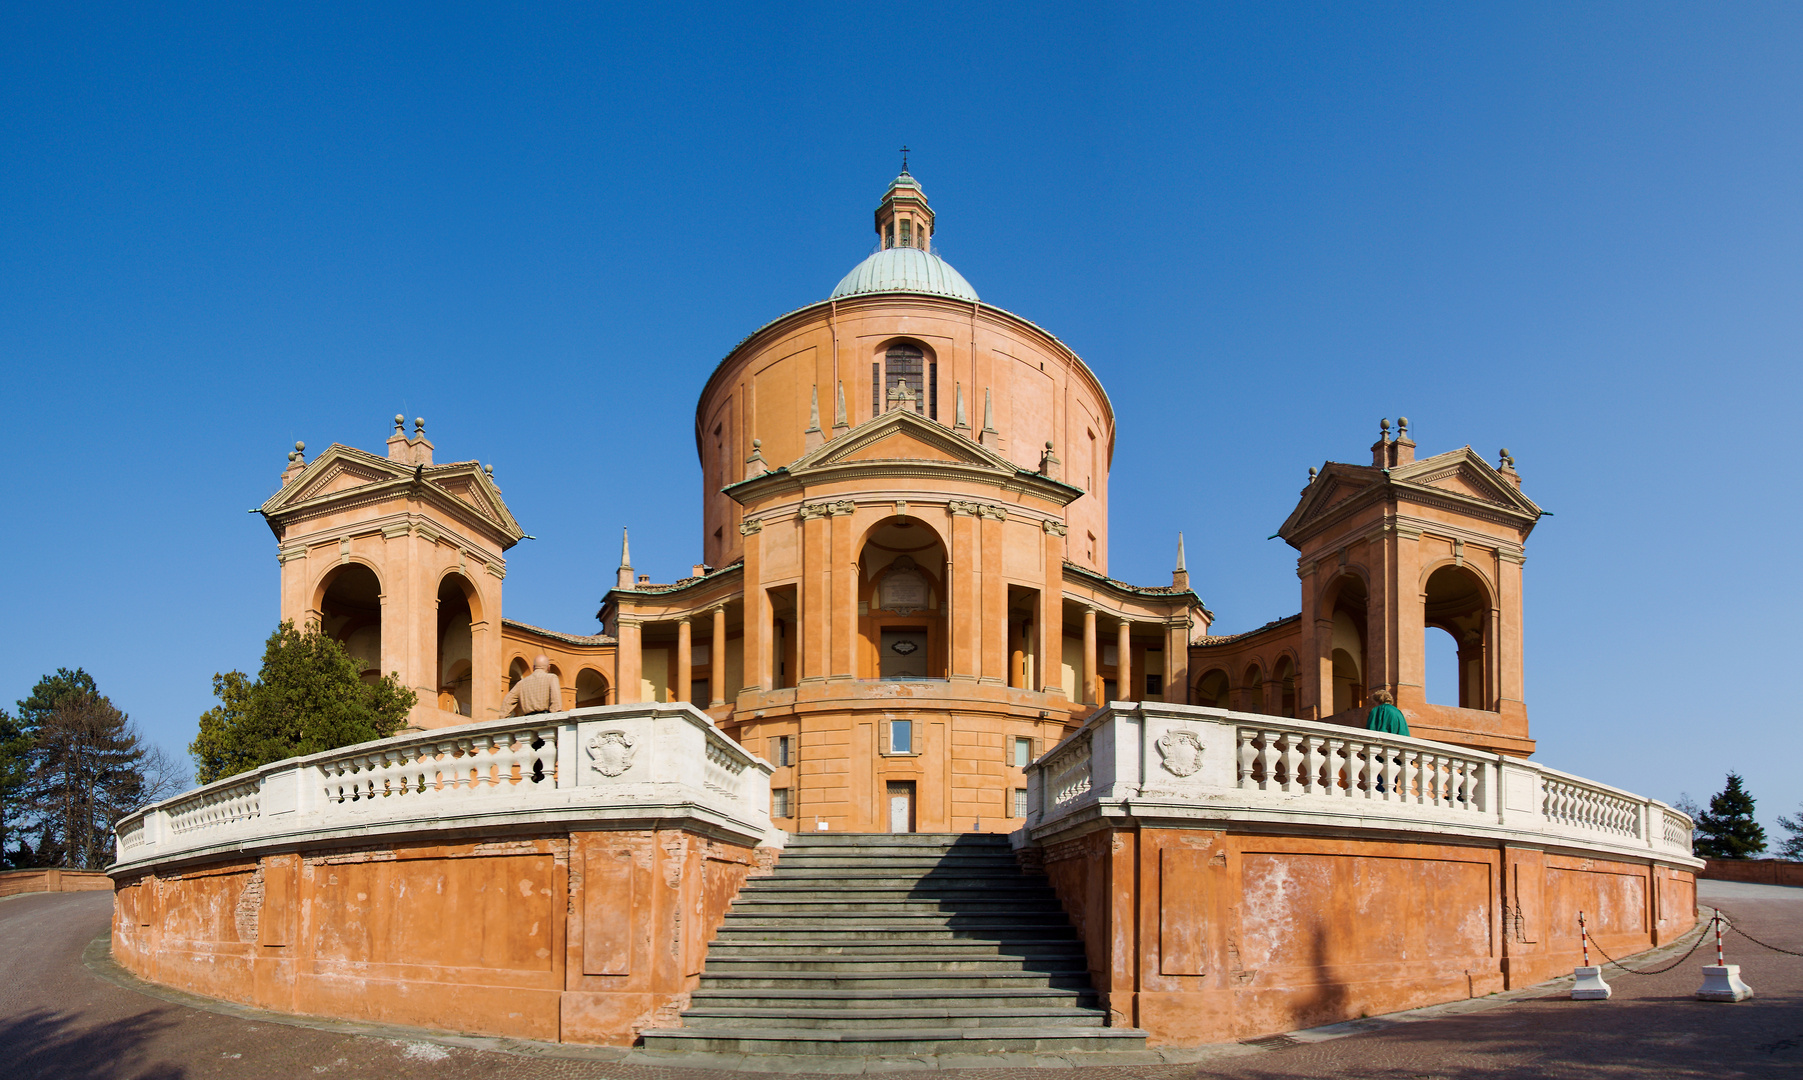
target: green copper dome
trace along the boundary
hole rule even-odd
[[[912,247],[885,248],[869,256],[844,277],[830,294],[830,299],[881,293],[910,293],[936,295],[972,302],[979,300],[976,292],[963,276],[937,255]]]

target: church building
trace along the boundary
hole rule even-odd
[[[1382,424],[1368,463],[1325,462],[1311,477],[1278,534],[1298,551],[1299,612],[1240,635],[1210,635],[1211,613],[1192,587],[1180,540],[1170,581],[1137,585],[1110,577],[1108,497],[1116,415],[1091,367],[1043,327],[990,304],[934,250],[935,216],[919,183],[903,167],[873,214],[878,246],[823,298],[765,324],[727,354],[701,389],[694,419],[703,521],[691,575],[661,584],[635,572],[627,545],[590,633],[545,629],[503,617],[506,553],[524,536],[491,472],[472,460],[439,464],[421,421],[398,418],[381,454],[335,443],[309,462],[297,444],[276,492],[260,509],[277,539],[283,619],[321,623],[373,676],[393,671],[420,695],[410,723],[425,730],[497,718],[508,687],[548,656],[568,708],[648,701],[693,703],[731,737],[773,765],[771,816],[786,831],[1011,832],[1028,813],[1025,767],[1108,701],[1166,701],[1362,726],[1372,693],[1389,690],[1419,737],[1519,756],[1533,753],[1522,689],[1521,582],[1525,540],[1539,516],[1505,450],[1495,467],[1468,447],[1419,458],[1406,421]],[[1459,705],[1428,704],[1423,696],[1426,636],[1438,627],[1458,642]]]

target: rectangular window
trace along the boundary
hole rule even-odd
[[[926,394],[929,419],[937,420],[937,363],[934,361],[928,364],[928,371],[927,390]]]
[[[772,789],[772,800],[771,817],[785,819],[792,816],[791,799],[791,790],[787,788]]]
[[[789,736],[781,736],[771,739],[771,750],[772,764],[777,767],[785,767],[791,765],[791,745]]]
[[[1145,695],[1152,698],[1163,694],[1163,676],[1159,674],[1149,673],[1144,676],[1145,686]]]
[[[1023,769],[1029,766],[1032,756],[1032,739],[1023,737],[1017,737],[1013,740],[1014,762],[1014,767]]]
[[[890,752],[896,754],[913,754],[912,746],[911,721],[903,720],[892,720],[890,724]]]
[[[710,702],[710,681],[704,678],[691,680],[689,702],[705,708]]]
[[[1103,704],[1114,701],[1117,697],[1116,686],[1116,680],[1111,678],[1105,678],[1103,681]]]
[[[883,386],[883,381],[880,364],[872,363],[872,417],[880,416],[883,412],[882,402]]]
[[[900,224],[901,247],[912,247],[912,238],[911,221],[907,219],[903,219]]]
[[[1029,809],[1027,788],[1015,788],[1013,792],[1013,817],[1024,818],[1028,815]]]

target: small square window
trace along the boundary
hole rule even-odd
[[[771,817],[785,819],[792,816],[790,801],[791,790],[787,788],[772,789],[772,802]]]
[[[1145,694],[1149,696],[1161,695],[1163,691],[1163,678],[1161,674],[1146,674],[1145,679]]]
[[[1027,768],[1031,762],[1032,752],[1032,742],[1031,738],[1015,737],[1013,744],[1013,763],[1016,768]]]
[[[1013,816],[1017,818],[1025,818],[1029,813],[1028,794],[1027,788],[1015,788],[1013,792]]]
[[[895,720],[890,722],[890,752],[896,754],[912,754],[911,721],[903,720]]]

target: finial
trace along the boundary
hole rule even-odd
[[[304,453],[305,449],[305,445],[303,441],[299,441],[297,440],[294,445],[295,452]]]
[[[1383,437],[1387,437],[1391,427],[1390,421],[1387,417],[1380,421],[1380,431]]]
[[[908,162],[909,147],[905,145],[901,147],[902,161],[902,166],[901,171],[902,175],[909,175]]]
[[[1311,485],[1315,481],[1318,475],[1318,469],[1311,466],[1308,470],[1308,481]]]
[[[493,477],[494,467],[491,463],[484,466],[484,473],[491,481]]]
[[[403,414],[396,414],[394,418],[395,433],[399,434],[404,433],[405,419]]]
[[[969,427],[961,381],[956,386],[956,392],[954,430],[968,433]]]
[[[1406,437],[1409,425],[1408,417],[1404,416],[1398,418],[1398,430],[1399,438]]]
[[[629,533],[627,529],[623,527],[622,532],[622,548],[620,566],[621,568],[630,569],[631,565],[629,547]]]
[[[1499,458],[1500,456],[1499,469],[1512,469],[1514,465],[1514,461],[1509,450],[1505,447],[1500,450]]]
[[[816,432],[820,431],[817,384],[810,387],[810,421],[806,432]]]
[[[425,425],[425,421],[420,417],[416,417],[414,421],[415,429],[415,438],[424,438],[423,434]]]
[[[834,422],[835,436],[838,431],[849,427],[845,403],[843,382],[836,383],[835,418]]]
[[[1177,549],[1177,556],[1175,568],[1175,572],[1182,573],[1187,573],[1186,562],[1185,547],[1183,534],[1180,530],[1179,535]]]

